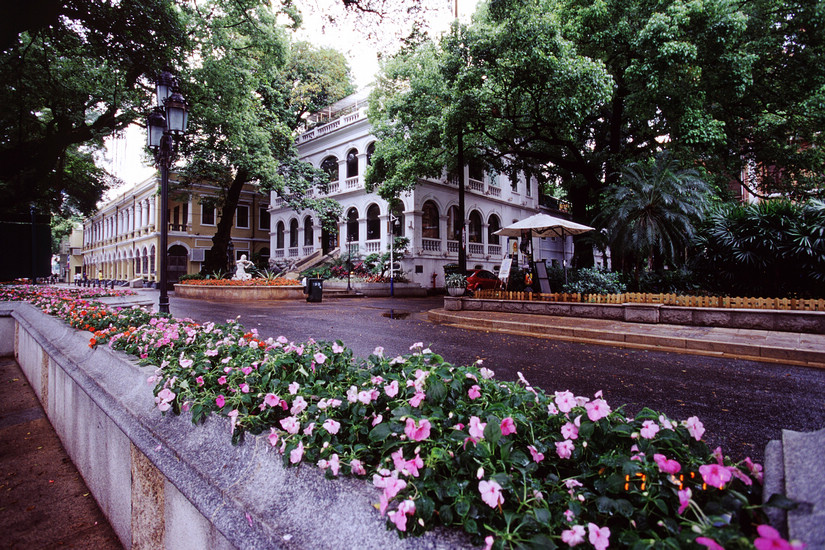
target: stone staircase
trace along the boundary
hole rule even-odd
[[[799,504],[795,509],[787,511],[777,508],[767,508],[771,524],[790,540],[800,540],[807,544],[808,550],[825,549],[825,485],[822,480],[822,463],[825,452],[825,428],[818,431],[805,433],[788,430],[782,430],[781,439],[770,441],[765,450],[765,463],[763,497],[766,502],[774,493],[784,495]]]

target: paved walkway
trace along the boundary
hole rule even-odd
[[[428,316],[431,321],[457,327],[592,344],[599,344],[630,348],[744,359],[757,361],[825,368],[825,335],[758,330],[634,323],[607,320],[479,311],[451,311],[437,309],[429,312]]]

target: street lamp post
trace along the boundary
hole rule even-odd
[[[188,121],[188,105],[177,89],[177,79],[170,73],[164,70],[158,78],[156,84],[157,105],[148,117],[148,146],[153,151],[156,163],[161,173],[160,236],[159,250],[160,254],[160,296],[158,306],[159,312],[169,313],[168,282],[168,182],[169,172],[175,156],[177,144],[186,130]]]

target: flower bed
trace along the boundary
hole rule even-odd
[[[215,287],[230,286],[234,287],[239,286],[263,286],[267,287],[271,286],[275,287],[286,286],[299,286],[300,282],[294,279],[278,278],[253,278],[245,280],[223,279],[189,279],[181,281],[176,285],[186,285]]]
[[[369,358],[358,360],[339,342],[293,343],[284,338],[265,339],[235,323],[203,325],[134,309],[110,314],[94,305],[65,295],[59,298],[33,295],[27,298],[77,326],[96,328],[93,345],[104,343],[140,357],[144,363],[162,366],[152,378],[159,411],[190,414],[196,424],[216,413],[230,418],[233,442],[247,434],[262,434],[287,464],[310,464],[323,469],[330,478],[344,474],[373,479],[379,511],[401,535],[416,534],[437,525],[459,526],[490,547],[539,546],[629,547],[790,548],[765,521],[760,505],[762,469],[748,460],[735,464],[702,442],[703,427],[695,416],[679,423],[646,408],[632,418],[613,408],[598,393],[590,399],[564,391],[548,394],[531,386],[523,377],[517,382],[500,382],[481,363],[458,368],[417,342],[409,354],[388,359],[379,347]]]

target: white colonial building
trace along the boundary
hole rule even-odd
[[[274,260],[298,261],[317,252],[349,251],[359,256],[388,251],[391,217],[394,235],[410,238],[410,246],[401,266],[408,279],[425,287],[444,286],[443,265],[457,262],[461,227],[458,217],[458,178],[421,179],[414,190],[402,196],[392,212],[387,201],[365,190],[364,177],[375,142],[366,113],[366,92],[349,97],[314,115],[311,121],[319,124],[296,138],[300,158],[330,173],[328,189],[312,191],[337,199],[342,208],[337,231],[328,232],[322,229],[317,213],[311,211],[295,212],[282,199],[273,193],[271,212],[271,253]],[[465,195],[467,267],[496,271],[508,249],[507,239],[493,234],[498,229],[542,210],[557,216],[566,216],[566,205],[548,197],[540,197],[536,180],[511,183],[508,177],[487,173],[473,165],[465,167]],[[562,239],[535,239],[536,258],[546,260],[548,264],[562,261]],[[566,258],[572,257],[572,241],[567,239]]]

